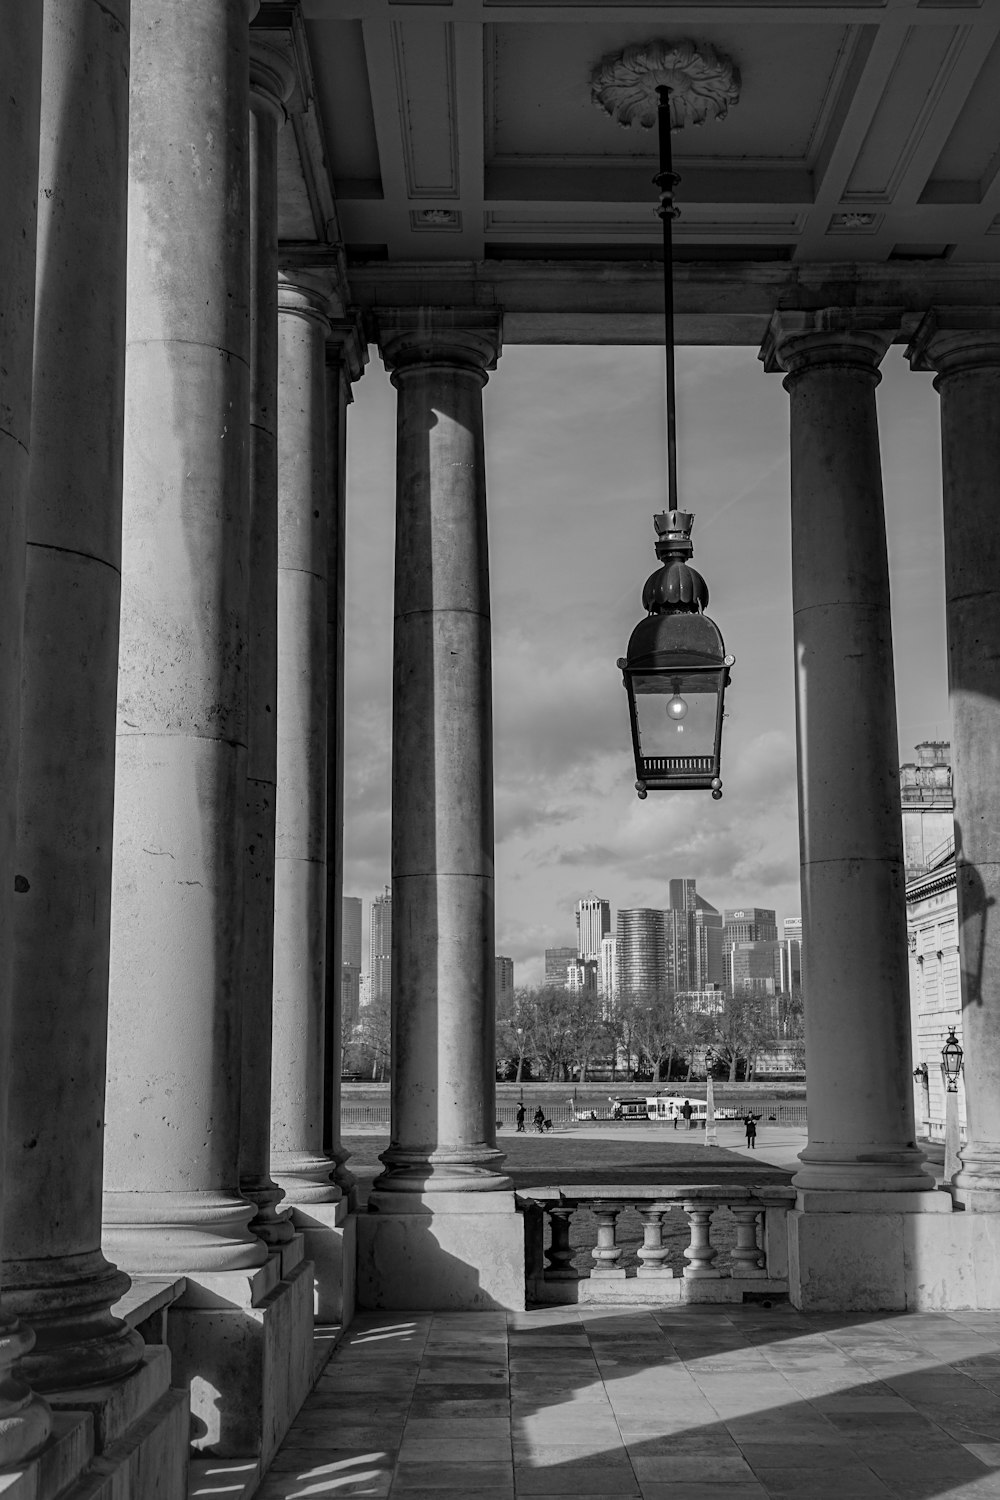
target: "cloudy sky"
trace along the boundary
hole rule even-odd
[[[557,348],[508,346],[485,391],[494,649],[497,951],[514,957],[516,984],[540,982],[544,947],[574,943],[575,901],[591,891],[619,906],[665,906],[670,877],[697,877],[699,891],[718,908],[753,905],[777,908],[778,920],[799,913],[790,566],[787,398],[778,376],[764,374],[752,348],[678,350],[679,488],[683,507],[695,513],[695,563],[710,585],[710,612],[736,658],[723,743],[724,799],[693,792],[636,797],[625,694],[615,664],[641,615],[641,584],[656,565],[651,514],[664,507],[663,352],[652,348]],[[394,395],[375,350],[349,415],[345,893],[369,902],[389,880],[390,720],[394,478]],[[893,597],[900,755],[909,760],[918,740],[949,736],[944,635],[938,403],[929,376],[911,374],[896,348],[885,359],[878,395]]]

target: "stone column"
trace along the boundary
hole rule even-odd
[[[349,1156],[341,1139],[341,1078],[343,1047],[342,958],[344,780],[344,637],[346,561],[346,466],[347,408],[352,398],[352,382],[361,377],[368,353],[359,325],[346,321],[333,322],[326,347],[327,431],[328,468],[327,661],[327,828],[326,857],[327,883],[326,1013],[324,1150],[336,1163],[334,1180],[352,1207],[356,1207],[355,1179],[345,1166]]]
[[[283,1193],[270,1176],[270,1131],[277,716],[277,386],[278,382],[277,143],[293,81],[291,69],[277,50],[252,31],[250,61],[251,375],[249,682],[244,921],[243,1045],[240,1150],[241,1193],[258,1207],[250,1228],[268,1245],[287,1243],[294,1233],[288,1217],[275,1211]]]
[[[133,0],[122,597],[112,926],[105,1246],[130,1271],[202,1273],[249,1269],[266,1261],[266,1247],[246,1228],[253,1210],[238,1192],[241,1065],[242,934],[245,838],[249,541],[249,226],[247,144],[249,103],[248,0],[218,0],[195,6]]]
[[[392,801],[392,1132],[376,1187],[382,1196],[431,1190],[467,1192],[509,1188],[495,1140],[493,813],[490,619],[482,392],[500,349],[499,319],[495,313],[430,311],[384,317],[379,344],[398,393]]]
[[[775,313],[761,356],[769,369],[785,369],[791,416],[792,559],[804,963],[807,967],[806,1053],[809,1082],[809,1141],[794,1181],[799,1188],[895,1193],[933,1188],[915,1143],[908,1001],[907,947],[889,586],[875,393],[879,365],[899,320],[892,314],[855,315],[835,309],[815,314]]]
[[[1000,994],[994,978],[1000,970],[1000,662],[995,651],[1000,634],[1000,318],[996,308],[942,309],[927,314],[907,352],[913,368],[938,371],[934,384],[941,398],[946,602],[955,801],[955,827],[967,1136],[954,1186],[955,1198],[967,1206],[996,1211],[1000,1204]]]
[[[287,273],[279,282],[278,561],[278,755],[274,928],[274,1039],[271,1128],[272,1172],[292,1205],[338,1202],[342,1194],[331,1178],[335,1163],[323,1150],[323,1100],[325,1029],[327,698],[327,571],[328,528],[326,392],[324,342],[329,329],[328,299],[316,280]]]
[[[10,1018],[15,858],[21,627],[24,593],[24,526],[30,428],[39,140],[39,103],[42,62],[42,6],[9,6],[0,51],[0,138],[5,144],[0,156],[0,201],[4,206],[5,231],[0,237],[0,1153],[6,1139],[8,1077],[10,1070]],[[51,1427],[49,1408],[12,1371],[14,1364],[31,1352],[34,1334],[5,1306],[0,1312],[0,1470],[23,1463],[45,1443]],[[3,1220],[5,1185],[0,1154],[0,1230]]]
[[[35,343],[28,506],[14,937],[13,1055],[7,1161],[8,1203],[4,1238],[5,1304],[33,1325],[37,1345],[21,1366],[38,1389],[75,1387],[119,1378],[138,1365],[144,1342],[109,1310],[130,1284],[100,1253],[120,568],[129,52],[129,0],[45,0]]]

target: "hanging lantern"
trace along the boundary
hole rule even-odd
[[[704,612],[710,596],[703,577],[689,565],[693,516],[679,509],[677,498],[676,413],[673,335],[672,219],[678,214],[672,196],[679,179],[671,164],[671,90],[657,85],[660,170],[654,181],[661,192],[657,212],[663,225],[665,386],[668,511],[655,515],[656,553],[662,566],[647,580],[642,596],[647,615],[633,630],[626,657],[618,660],[628,697],[638,796],[645,799],[649,790],[710,789],[715,800],[722,797],[720,765],[724,696],[734,658],[726,655],[720,630]]]
[[[955,1028],[951,1027],[947,1038],[941,1053],[942,1061],[942,1070],[947,1086],[948,1092],[956,1092],[958,1079],[961,1072],[964,1052],[956,1037]]]
[[[704,612],[709,598],[706,582],[688,562],[693,550],[690,535],[694,517],[677,510],[654,516],[657,556],[663,565],[648,578],[642,594],[648,616],[633,629],[626,658],[618,659],[628,697],[638,796],[645,799],[648,790],[711,789],[714,799],[722,798],[720,767],[724,696],[734,658],[726,654],[720,630]]]

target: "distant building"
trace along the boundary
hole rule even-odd
[[[574,963],[568,966],[567,975],[568,982],[566,987],[572,992],[597,995],[598,990],[598,978],[599,964],[597,959],[590,959],[578,958]]]
[[[658,994],[673,988],[673,976],[668,954],[665,914],[662,910],[646,908],[620,909],[617,914],[617,992],[621,996]]]
[[[504,956],[495,956],[495,990],[496,1012],[498,1016],[508,1015],[512,1012],[514,993],[514,964],[512,958]]]
[[[900,766],[900,784],[905,874],[907,881],[935,866],[954,840],[954,801],[949,741],[929,741],[915,746],[916,761]]]
[[[783,944],[776,939],[768,941],[733,942],[726,946],[727,982],[733,991],[751,991],[758,994],[775,995],[780,989]]]
[[[668,984],[671,989],[678,990],[689,988],[691,984],[690,965],[690,913],[683,910],[675,910],[671,908],[664,911],[664,933],[667,949]]]
[[[569,988],[569,968],[575,965],[578,957],[576,949],[571,946],[545,949],[545,985],[560,988]]]
[[[911,1033],[915,1079],[915,1111],[918,1135],[942,1138],[944,1130],[945,1090],[941,1072],[941,1049],[950,1027],[962,1042],[961,972],[959,946],[952,784],[948,742],[934,741],[916,746],[917,761],[900,767],[909,964]],[[959,1120],[965,1130],[965,1076],[960,1075],[958,1083]]]
[[[392,928],[392,900],[390,887],[386,886],[384,893],[373,901],[371,911],[370,942],[370,1004],[389,1004],[391,995],[391,950]]]
[[[348,1037],[357,1023],[360,1004],[360,992],[362,949],[362,902],[360,898],[347,896],[342,898],[342,981],[341,994],[343,1034]]]
[[[763,942],[776,941],[778,937],[776,913],[773,909],[751,908],[725,909],[724,918],[723,941],[726,946],[735,943]]]
[[[707,990],[723,984],[725,973],[723,957],[723,941],[724,919],[720,912],[698,895],[695,910],[690,914],[689,965],[689,976],[692,987],[697,990]]]
[[[577,944],[577,955],[581,958],[599,960],[602,940],[611,933],[611,910],[609,901],[591,894],[577,902],[576,910]]]
[[[780,987],[782,993],[790,995],[795,991],[802,991],[802,921],[801,917],[785,918],[782,929]]]
[[[617,996],[617,937],[608,934],[602,941],[598,984],[599,990],[605,1001],[605,1017],[610,1014]]]
[[[689,1003],[695,1009],[706,1015],[715,1015],[721,1011],[725,1002],[725,991],[721,985],[701,988],[679,992],[676,998],[680,1001]]]

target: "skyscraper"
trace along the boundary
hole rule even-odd
[[[602,939],[611,932],[611,920],[610,903],[606,900],[590,894],[577,902],[576,910],[577,942],[577,954],[582,959],[599,959]]]
[[[495,956],[495,1000],[497,1017],[502,1017],[510,1014],[513,1006],[514,988],[514,966],[512,958],[505,956]]]
[[[726,947],[733,943],[763,942],[776,941],[778,936],[776,920],[776,912],[772,909],[751,908],[725,909],[723,941]]]
[[[724,920],[722,914],[699,895],[696,899],[696,908],[690,915],[691,935],[689,955],[689,968],[692,989],[706,990],[715,985],[720,985],[724,982],[723,939]]]
[[[783,993],[789,994],[802,988],[802,917],[785,918],[783,922],[780,985]]]
[[[569,967],[576,964],[578,955],[574,947],[561,947],[545,949],[545,985],[568,989],[569,983]]]
[[[643,908],[619,909],[617,916],[617,956],[618,992],[622,997],[652,995],[665,992],[673,986],[668,957],[665,914],[662,910]]]
[[[617,997],[617,938],[611,934],[602,939],[600,965],[598,981],[599,990],[605,1001],[605,1015],[609,1014]]]
[[[349,1037],[357,1023],[360,1004],[360,989],[362,946],[362,902],[360,898],[345,896],[342,900],[342,987],[341,991],[343,1036]]]
[[[392,926],[392,900],[390,887],[386,886],[384,893],[373,901],[371,912],[370,943],[370,1004],[389,1004],[391,992],[391,948]]]

